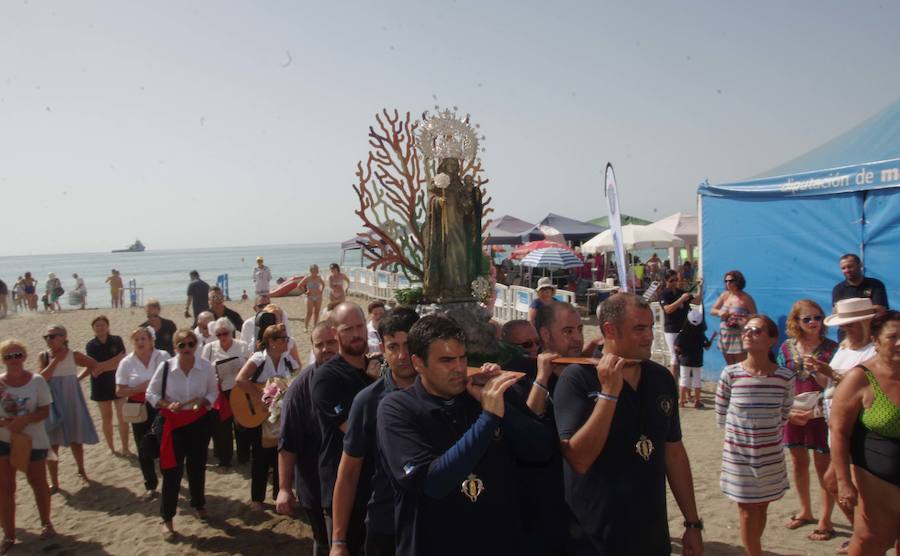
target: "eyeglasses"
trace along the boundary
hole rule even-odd
[[[515,345],[527,350],[539,345],[537,341],[535,340],[529,340],[519,343],[515,343]]]
[[[8,353],[3,355],[3,360],[23,359],[25,355],[21,352],[15,352],[13,353]]]
[[[197,344],[193,341],[190,341],[186,342],[180,342],[176,345],[178,349],[183,349],[187,348],[190,349],[194,348]]]
[[[218,332],[215,334],[217,338],[218,337],[226,337],[231,336],[231,333],[226,331],[222,331],[224,332]]]
[[[812,316],[803,317],[799,320],[805,324],[808,324],[814,321],[816,322],[820,322],[824,320],[824,316],[820,315],[816,315]]]
[[[760,335],[763,331],[763,329],[759,327],[753,326],[747,326],[742,329],[742,335],[756,336]]]
[[[61,336],[61,334],[57,334],[51,333],[52,334],[47,334],[42,337],[46,340],[50,340],[54,339],[59,336]]]
[[[723,281],[726,283],[731,283],[736,282],[736,280],[729,278],[728,278]]]

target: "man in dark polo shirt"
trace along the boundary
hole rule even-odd
[[[227,317],[237,331],[241,330],[243,325],[243,320],[237,312],[225,306],[224,302],[225,298],[224,294],[221,288],[217,286],[213,286],[209,291],[208,297],[209,305],[209,310],[214,314],[216,319]]]
[[[173,321],[161,317],[161,307],[159,302],[154,298],[148,298],[145,305],[145,309],[147,320],[139,325],[142,327],[151,327],[154,332],[154,344],[155,348],[168,352],[170,355],[174,355],[173,337],[178,328]]]
[[[365,512],[366,536],[364,552],[366,556],[393,556],[395,552],[394,519],[394,491],[380,461],[376,438],[377,408],[382,399],[390,392],[408,387],[413,383],[416,373],[412,365],[407,347],[408,333],[419,317],[415,310],[407,307],[398,307],[388,312],[378,322],[379,343],[384,346],[384,363],[381,377],[360,392],[354,399],[344,440],[344,446],[334,491],[333,510],[332,556],[350,555],[349,545],[339,543],[345,539],[347,528],[352,513]]]
[[[572,365],[564,370],[555,388],[554,408],[565,465],[566,499],[591,543],[595,555],[639,554],[643,556],[668,555],[671,551],[666,505],[666,478],[685,519],[685,532],[682,538],[683,555],[702,554],[701,521],[697,513],[689,461],[681,439],[676,383],[666,368],[649,360],[653,338],[653,315],[648,304],[634,294],[618,293],[604,302],[599,313],[601,330],[605,340],[604,354],[596,367]]]
[[[453,321],[443,316],[432,315],[421,318],[409,331],[408,345],[418,377],[411,387],[391,393],[379,405],[377,417],[377,440],[382,460],[395,491],[394,504],[398,555],[461,556],[520,554],[525,541],[519,506],[518,482],[514,461],[546,462],[551,458],[553,438],[542,424],[508,390],[522,376],[490,364],[481,372],[471,378],[467,376],[467,360],[464,333]]]
[[[329,541],[321,503],[321,494],[318,467],[318,457],[321,445],[321,433],[316,415],[310,399],[310,383],[318,368],[337,354],[338,350],[337,334],[331,321],[326,320],[317,324],[310,335],[315,362],[302,370],[297,378],[292,382],[285,395],[282,408],[281,437],[279,443],[278,467],[279,477],[279,491],[276,502],[276,511],[284,515],[293,515],[297,500],[294,494],[295,490],[300,504],[307,516],[314,537],[313,556],[327,556],[329,551]]]
[[[517,462],[521,485],[521,511],[526,537],[525,554],[551,555],[576,554],[586,542],[564,498],[563,462],[558,443],[550,461],[542,464]],[[523,371],[527,376],[511,388],[526,401],[529,408],[551,432],[554,438],[558,437],[553,407],[554,393],[559,375],[566,366],[551,363],[558,357],[581,357],[584,343],[583,326],[580,315],[572,305],[553,300],[540,308],[536,320],[542,324],[539,331],[543,352],[534,359],[513,360],[506,367],[510,370]]]
[[[333,491],[343,447],[344,435],[348,426],[347,421],[355,396],[372,382],[366,372],[367,332],[365,313],[356,303],[345,302],[336,306],[329,317],[334,321],[338,339],[338,354],[317,370],[311,381],[311,400],[321,429],[322,439],[318,461],[323,511],[330,539],[332,539],[332,511]],[[365,537],[364,512],[359,514],[359,519],[351,519],[346,531],[347,537],[339,540],[349,543],[351,552],[364,544]]]
[[[840,300],[852,298],[870,298],[878,313],[887,309],[889,305],[885,285],[879,280],[873,278],[865,277],[862,270],[861,261],[856,254],[844,254],[840,260],[840,268],[845,280],[834,286],[832,293],[832,305]]]
[[[192,327],[197,326],[197,319],[200,313],[209,309],[209,302],[208,297],[210,288],[209,284],[201,279],[198,271],[194,270],[189,273],[191,281],[187,288],[187,299],[185,307],[185,318],[192,318],[189,309],[193,309],[193,316],[194,320]]]

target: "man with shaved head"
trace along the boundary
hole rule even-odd
[[[311,381],[311,401],[319,423],[322,434],[321,446],[319,452],[319,471],[321,486],[321,502],[329,537],[332,533],[332,501],[335,482],[343,448],[344,436],[348,426],[347,420],[355,396],[373,381],[366,373],[368,344],[368,333],[365,313],[359,305],[351,302],[342,302],[330,314],[330,320],[334,321],[338,342],[338,354],[317,370]],[[356,552],[357,547],[361,548],[365,540],[364,512],[359,512],[348,525],[345,538],[339,539],[349,545],[351,554]]]

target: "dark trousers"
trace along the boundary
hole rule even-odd
[[[156,473],[155,458],[155,452],[144,445],[144,438],[149,432],[158,411],[148,403],[145,403],[148,417],[146,421],[142,423],[131,423],[132,430],[137,448],[139,464],[144,480],[144,485],[146,490],[155,490],[158,485],[158,478]]]
[[[277,447],[266,448],[262,446],[262,427],[257,427],[253,429],[247,429],[250,437],[251,488],[251,500],[255,502],[264,502],[267,485],[271,482],[273,490],[273,498],[277,496],[278,489],[277,480],[278,475],[277,464]],[[270,481],[270,470],[273,472]]]
[[[251,429],[248,429],[234,422],[234,433],[236,448],[236,452],[237,462],[240,464],[245,464],[249,462],[250,458],[250,447],[252,436]]]
[[[313,534],[313,556],[328,556],[330,551],[330,542],[323,512],[321,507],[309,508],[303,508],[307,518],[308,522]]]
[[[359,504],[355,504],[350,517],[346,539],[348,551],[351,556],[357,556],[362,555],[366,542],[365,514],[366,510],[365,505],[361,509],[358,509]],[[333,524],[331,512],[331,508],[324,508],[323,513],[327,530],[329,545],[333,535]]]
[[[233,417],[230,417],[222,421],[218,410],[211,410],[210,415],[212,435],[213,451],[219,465],[226,466],[230,466],[232,462],[234,450],[234,439],[235,435]]]
[[[211,434],[208,414],[192,423],[174,430],[172,434],[176,461],[176,467],[162,471],[163,481],[160,514],[165,521],[170,521],[176,513],[178,498],[182,478],[186,466],[188,483],[190,494],[190,506],[196,508],[205,508],[205,470],[207,459],[207,451]]]
[[[396,548],[394,534],[383,534],[367,531],[365,543],[365,556],[394,556]]]

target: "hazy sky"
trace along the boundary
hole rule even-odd
[[[150,249],[343,240],[359,230],[352,187],[356,162],[367,157],[367,129],[382,106],[420,113],[437,103],[470,112],[486,136],[483,159],[495,210],[536,222],[550,211],[585,219],[607,214],[600,185],[605,162],[615,164],[624,212],[654,219],[678,211],[695,212],[697,183],[743,179],[791,159],[848,129],[899,98],[900,4],[893,2],[428,2],[38,1],[0,3],[0,170],[2,255],[102,251],[124,246],[139,236]]]

